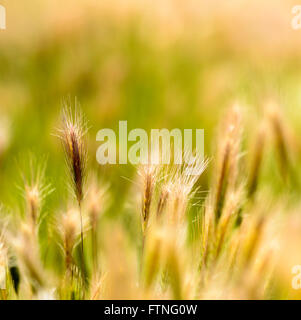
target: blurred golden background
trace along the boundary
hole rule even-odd
[[[65,97],[77,98],[89,122],[89,168],[110,185],[112,200],[106,214],[109,219],[119,217],[135,236],[137,229],[133,221],[137,221],[128,205],[128,198],[131,194],[132,182],[121,177],[133,178],[136,170],[131,166],[99,166],[96,161],[96,132],[103,128],[118,129],[118,120],[127,120],[129,128],[169,128],[205,128],[205,152],[210,159],[214,153],[213,142],[215,138],[217,125],[222,119],[225,109],[234,104],[240,104],[245,115],[243,143],[248,145],[266,111],[267,105],[271,103],[278,105],[292,135],[293,147],[296,152],[296,175],[300,176],[300,142],[298,137],[301,133],[301,30],[293,30],[291,26],[292,15],[291,10],[296,1],[282,0],[231,0],[227,1],[209,0],[75,0],[25,0],[0,0],[7,12],[7,29],[0,32],[0,199],[4,206],[12,208],[20,207],[22,198],[16,186],[20,180],[20,168],[29,151],[42,159],[45,154],[48,159],[46,175],[56,191],[48,197],[46,210],[50,212],[64,209],[61,198],[68,198],[65,182],[65,172],[64,155],[57,139],[54,135],[59,124],[62,101]],[[266,155],[261,183],[275,199],[284,192],[286,187],[275,161],[274,151],[270,150]],[[211,164],[199,181],[204,191],[208,190],[209,182],[208,177],[212,169]],[[291,189],[285,192],[294,204],[298,198],[299,190]]]
[[[50,158],[50,175],[62,172],[61,159],[55,139],[51,134],[57,125],[62,99],[68,96],[77,97],[90,121],[91,160],[95,169],[97,165],[94,156],[97,145],[94,141],[97,131],[103,127],[117,128],[119,120],[128,120],[130,128],[205,128],[206,152],[210,156],[211,140],[218,120],[224,108],[236,102],[251,110],[248,115],[251,124],[255,126],[267,99],[275,99],[281,106],[290,123],[300,132],[300,74],[301,32],[291,29],[291,11],[294,1],[200,1],[146,1],[130,0],[100,1],[94,0],[64,1],[48,0],[6,1],[1,1],[7,12],[7,30],[0,32],[0,55],[1,167],[1,178],[2,184],[0,198],[5,201],[9,199],[15,179],[16,169],[14,159],[30,148],[34,153],[48,154]],[[127,182],[118,182],[127,188]],[[115,174],[115,170],[111,169],[110,176]],[[125,172],[129,168],[120,168]],[[121,175],[117,172],[116,179]]]

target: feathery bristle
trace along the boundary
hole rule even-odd
[[[162,214],[165,209],[170,195],[170,191],[169,187],[165,186],[163,186],[161,191],[160,194],[157,207],[157,217],[160,218]]]
[[[38,159],[31,155],[30,154],[29,161],[29,168],[20,168],[24,186],[20,188],[26,203],[26,217],[28,221],[32,226],[34,232],[41,221],[41,214],[46,197],[50,195],[54,190],[51,185],[51,184],[46,181],[46,174],[45,176],[47,160],[48,159],[44,158]]]

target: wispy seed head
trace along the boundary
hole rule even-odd
[[[75,106],[73,110],[70,105],[66,103],[62,112],[62,126],[59,132],[59,136],[62,140],[64,148],[66,155],[66,159],[70,173],[71,177],[72,186],[76,199],[80,205],[82,201],[84,196],[84,186],[86,175],[86,166],[87,158],[85,136],[87,132],[87,124],[85,119],[81,111],[78,106],[75,100]]]

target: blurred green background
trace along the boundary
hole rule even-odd
[[[77,97],[89,121],[89,167],[111,185],[112,199],[111,216],[126,212],[124,203],[132,184],[121,176],[132,179],[135,169],[131,166],[99,166],[96,161],[96,132],[102,128],[118,129],[118,120],[127,120],[129,129],[142,128],[149,130],[153,128],[205,128],[205,152],[210,158],[213,153],[212,147],[217,125],[222,119],[223,111],[234,103],[240,103],[245,110],[246,129],[245,138],[252,136],[262,115],[266,100],[272,98],[279,103],[288,122],[297,137],[301,132],[300,118],[301,114],[301,31],[295,31],[291,27],[293,1],[250,1],[217,1],[167,0],[157,1],[127,0],[79,0],[75,1],[39,0],[0,0],[7,12],[7,29],[0,32],[0,201],[7,206],[16,207],[17,184],[20,179],[20,165],[30,151],[38,157],[48,156],[47,177],[56,190],[49,198],[46,209],[50,211],[62,209],[66,197],[64,156],[57,138],[53,135],[59,124],[62,99]],[[283,185],[273,160],[265,162],[264,179],[274,179],[269,185],[275,192]],[[201,183],[203,190],[208,189],[210,166]]]

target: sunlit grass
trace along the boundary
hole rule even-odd
[[[8,29],[0,34],[0,198],[1,202],[0,267],[5,267],[6,289],[1,290],[1,299],[59,299],[148,298],[170,299],[236,298],[249,299],[300,298],[300,291],[292,289],[292,266],[301,264],[299,249],[301,241],[300,193],[301,147],[298,137],[300,133],[300,34],[290,29],[290,1],[277,1],[264,4],[260,1],[250,1],[247,5],[239,0],[217,6],[214,1],[167,1],[155,6],[151,1],[132,0],[127,2],[95,1],[46,1],[30,0],[23,4],[17,0],[3,1],[8,13]],[[200,176],[187,180],[176,166],[140,167],[129,165],[100,166],[96,160],[96,132],[104,127],[118,130],[119,120],[128,120],[128,129],[143,128],[148,131],[153,128],[204,128],[207,166]],[[61,124],[62,103],[74,100],[75,96],[79,102],[88,126],[68,111]],[[268,12],[263,17],[258,12]]]

